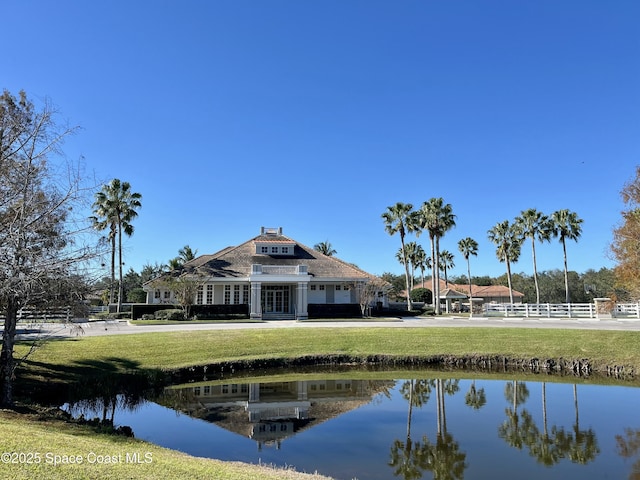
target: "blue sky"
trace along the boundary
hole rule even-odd
[[[262,0],[246,1],[3,0],[1,87],[16,93],[23,88],[34,101],[50,98],[69,122],[83,128],[63,146],[71,160],[83,156],[88,170],[103,182],[117,176],[144,196],[133,237],[126,241],[125,268],[170,260],[186,243],[203,255],[257,236],[260,226],[283,227],[285,234],[309,246],[328,239],[343,259],[373,273],[404,271],[394,256],[401,242],[385,232],[381,214],[397,201],[419,206],[431,197],[443,197],[457,216],[457,226],[442,239],[442,247],[456,254],[454,274],[466,273],[466,264],[457,251],[457,241],[469,235],[479,242],[479,256],[472,259],[472,274],[498,276],[505,272],[486,233],[492,226],[531,207],[548,214],[567,207],[584,220],[581,240],[568,245],[569,268],[580,272],[614,265],[607,255],[612,230],[620,218],[620,191],[640,160],[640,2],[587,0],[491,1]],[[556,241],[538,247],[538,270],[562,268],[562,248]],[[530,245],[526,244],[514,271],[531,273]],[[416,239],[428,250],[428,236]]]

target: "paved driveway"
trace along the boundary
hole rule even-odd
[[[430,317],[424,318],[406,317],[384,321],[292,321],[286,320],[255,323],[232,323],[149,325],[131,325],[124,321],[96,321],[76,324],[82,328],[82,334],[68,325],[54,324],[44,324],[38,329],[27,330],[19,328],[20,338],[27,338],[39,335],[55,337],[73,337],[80,334],[84,336],[132,334],[150,332],[250,329],[293,328],[345,328],[349,327],[366,328],[376,327],[395,328],[465,327],[514,328],[543,328],[640,331],[640,319],[590,319],[546,318],[497,318],[475,317],[471,319],[459,317]]]

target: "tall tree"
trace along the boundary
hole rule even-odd
[[[170,260],[168,264],[170,270],[176,270],[183,266],[186,263],[196,258],[197,250],[194,251],[188,244],[178,250],[178,256]]]
[[[496,255],[499,261],[506,263],[508,285],[510,297],[510,302],[514,304],[513,295],[511,267],[511,263],[515,263],[519,258],[521,251],[522,237],[516,224],[512,224],[507,220],[497,224],[488,231],[488,239],[496,245]]]
[[[478,244],[475,240],[470,237],[466,237],[458,242],[458,248],[467,263],[467,273],[469,292],[469,298],[470,304],[469,309],[470,317],[474,316],[473,315],[473,302],[472,285],[470,269],[470,255],[477,256],[478,248]]]
[[[416,251],[414,257],[416,263],[415,264],[416,268],[419,268],[421,272],[421,285],[424,289],[424,272],[426,268],[430,268],[430,261],[426,254],[426,253],[421,245],[417,245]]]
[[[613,230],[613,239],[610,248],[616,262],[615,273],[617,285],[629,291],[634,300],[640,298],[640,166],[637,166],[635,178],[625,183],[620,195],[626,208],[621,212],[622,222]]]
[[[440,269],[443,272],[445,280],[445,285],[448,289],[448,271],[455,267],[454,258],[453,254],[447,250],[442,250],[440,253]]]
[[[554,237],[558,237],[563,247],[565,286],[565,302],[570,304],[570,296],[568,276],[567,256],[566,245],[566,240],[570,240],[577,241],[581,235],[582,231],[581,225],[584,221],[578,217],[577,214],[566,209],[562,209],[553,213],[551,217],[553,228],[553,233]]]
[[[110,302],[113,302],[113,286],[115,282],[115,267],[116,237],[119,269],[119,282],[117,311],[120,312],[123,299],[122,270],[122,234],[129,236],[133,235],[134,229],[132,222],[138,215],[137,211],[141,206],[141,194],[132,192],[130,184],[114,178],[107,184],[103,186],[102,190],[96,193],[93,207],[95,215],[91,219],[96,230],[102,230],[109,229],[108,238],[111,244],[111,276],[112,282]]]
[[[401,249],[403,257],[403,263],[405,267],[405,283],[407,295],[407,308],[410,312],[412,308],[410,294],[409,267],[406,255],[405,242],[405,235],[416,230],[416,226],[415,215],[412,204],[406,204],[399,202],[394,205],[387,207],[387,211],[382,214],[382,218],[385,224],[385,229],[389,235],[399,234],[401,242]]]
[[[324,255],[328,256],[332,256],[337,254],[337,252],[333,247],[331,243],[327,240],[326,241],[315,244],[313,248]]]
[[[94,253],[85,245],[78,226],[87,219],[74,218],[75,211],[80,213],[85,191],[77,167],[64,159],[61,148],[64,139],[76,130],[58,123],[55,110],[48,101],[39,110],[22,90],[17,98],[5,89],[0,97],[0,309],[4,324],[0,357],[0,407],[13,406],[13,388],[17,366],[21,360],[14,357],[14,351],[18,313],[22,307],[36,307],[42,304],[55,302],[59,294],[75,293],[73,284],[78,277],[77,268]],[[71,172],[68,177],[59,172]]]
[[[536,240],[542,242],[549,241],[553,232],[553,226],[549,218],[535,209],[531,208],[521,212],[520,216],[515,219],[524,238],[529,238],[531,241],[533,268],[533,275],[536,293],[536,303],[540,304],[540,291],[538,279],[536,253],[535,246]]]
[[[396,254],[396,257],[402,265],[405,259],[409,262],[410,272],[410,289],[409,294],[414,288],[414,282],[415,270],[418,266],[418,262],[419,250],[421,247],[417,243],[412,241],[405,244],[405,253],[400,248]]]
[[[433,306],[436,314],[441,314],[440,301],[440,284],[439,267],[440,263],[439,248],[439,242],[446,232],[455,226],[455,216],[452,212],[452,208],[450,204],[444,204],[443,198],[432,198],[428,201],[423,203],[419,212],[419,225],[420,229],[428,231],[431,246]]]

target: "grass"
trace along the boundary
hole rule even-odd
[[[307,475],[291,470],[198,458],[130,438],[95,433],[91,429],[34,414],[20,414],[6,410],[0,412],[0,420],[2,424],[2,452],[16,452],[15,456],[3,457],[0,463],[0,478],[10,478],[14,480],[29,480],[34,478],[60,480],[97,478],[118,480],[125,479],[186,478],[195,479],[248,480],[262,479],[267,480],[293,479],[300,480],[319,480],[328,478],[317,475]],[[79,463],[73,464],[67,463],[72,459]],[[10,463],[12,458],[18,463]]]
[[[310,355],[323,356],[337,354],[353,356],[381,355],[398,356],[494,356],[517,358],[589,359],[593,366],[622,365],[629,371],[640,371],[640,332],[548,329],[450,328],[391,328],[372,325],[367,328],[252,329],[154,333],[71,338],[50,341],[33,353],[18,372],[19,383],[44,391],[56,385],[69,385],[87,382],[90,376],[104,372],[153,372],[228,361],[259,359],[287,359]],[[0,478],[129,478],[133,479],[190,477],[195,478],[243,479],[300,478],[309,478],[290,471],[256,470],[254,466],[199,459],[134,440],[99,434],[89,428],[54,420],[45,420],[4,411],[0,413],[4,451],[40,452],[42,459],[40,465],[16,465],[0,463]],[[91,452],[109,456],[125,455],[129,452],[151,452],[152,463],[139,465],[124,462],[113,465],[90,464],[54,466],[43,463],[45,452],[86,456]],[[18,345],[17,355],[26,352],[27,345]]]

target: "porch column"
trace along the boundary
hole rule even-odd
[[[304,320],[308,319],[308,310],[307,312],[308,305],[308,301],[307,282],[298,282],[297,287],[297,303],[296,312],[297,320]]]
[[[261,282],[251,282],[250,305],[250,318],[262,320],[261,301]]]

